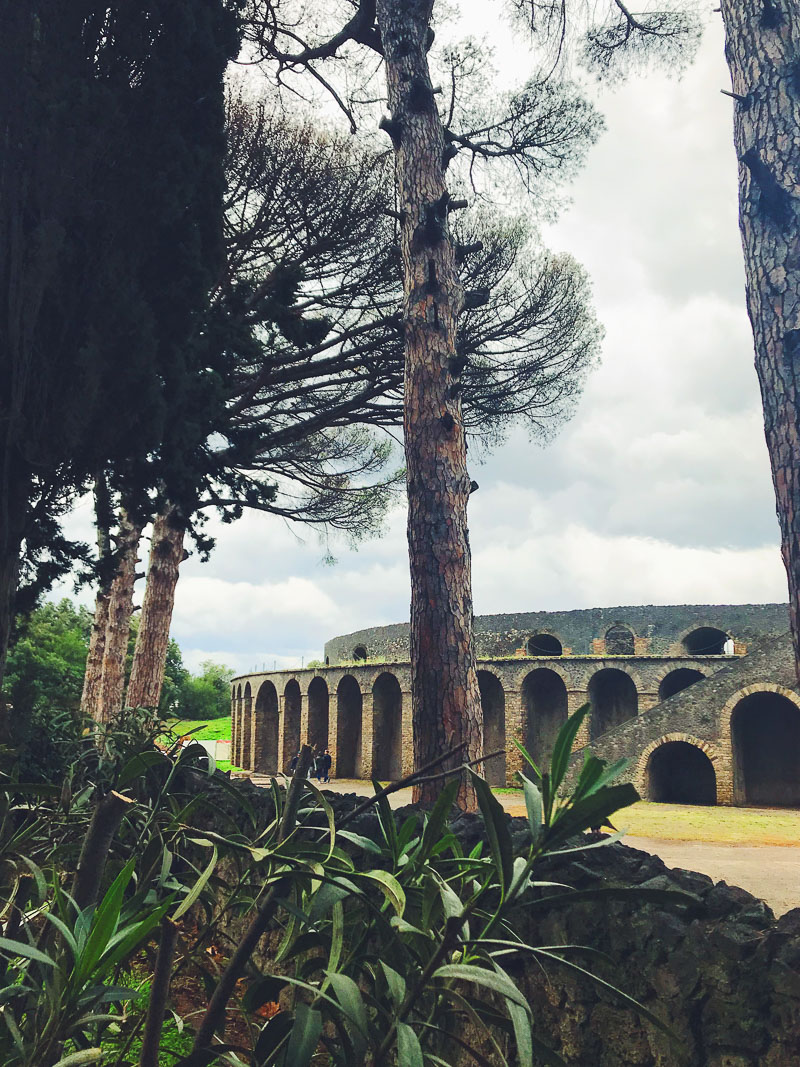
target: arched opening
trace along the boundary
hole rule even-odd
[[[605,636],[605,648],[606,654],[611,655],[633,656],[635,652],[635,641],[633,632],[627,625],[616,623],[607,630]]]
[[[490,672],[478,670],[478,680],[483,714],[484,734],[484,753],[492,753],[503,749],[503,755],[490,760],[484,764],[484,776],[489,786],[502,787],[506,785],[506,762],[505,695],[500,679]]]
[[[279,711],[277,690],[271,681],[266,680],[261,685],[257,694],[255,709],[255,720],[253,770],[259,773],[276,773],[280,768],[278,747],[279,731]]]
[[[562,644],[557,638],[550,634],[542,633],[531,636],[527,643],[527,651],[529,655],[536,656],[558,656],[562,655]]]
[[[696,682],[704,678],[703,673],[697,670],[688,668],[680,668],[672,671],[664,677],[660,683],[658,693],[660,702],[680,692],[684,690]]]
[[[614,668],[605,668],[595,673],[589,681],[588,692],[591,708],[591,722],[590,735],[593,740],[618,725],[636,716],[638,712],[638,696],[635,684],[630,676],[624,671]]]
[[[665,803],[696,805],[716,805],[716,776],[713,764],[707,754],[695,745],[684,741],[669,741],[658,747],[649,757],[647,768],[647,792],[649,800]]]
[[[243,698],[243,712],[241,718],[241,767],[244,769],[252,769],[251,756],[251,741],[253,724],[252,717],[252,691],[249,681],[245,686]]]
[[[330,660],[329,656],[326,656],[325,659],[325,665],[328,666],[329,666],[330,662]]]
[[[234,688],[232,702],[231,752],[231,761],[234,766],[239,766],[240,724],[242,700],[242,689],[240,685]]]
[[[282,757],[283,769],[288,772],[293,758],[300,751],[301,737],[301,692],[299,683],[293,679],[286,683],[284,694],[284,740]]]
[[[734,770],[734,801],[741,804],[800,807],[800,709],[785,696],[772,692],[757,692],[743,698],[734,708],[731,719],[731,734]]]
[[[346,675],[341,680],[337,688],[337,736],[336,773],[338,778],[362,778],[362,707],[363,703],[361,690],[356,680],[351,675]]]
[[[399,779],[402,773],[402,693],[396,677],[386,671],[378,677],[373,686],[373,777],[382,781],[391,781]]]
[[[323,751],[328,747],[329,717],[329,694],[327,684],[323,678],[316,677],[311,680],[308,689],[308,742],[312,749]]]
[[[352,653],[352,657],[355,662],[363,662],[367,660],[367,650],[365,646],[361,645],[354,646]]]
[[[728,639],[728,634],[721,630],[713,627],[701,627],[686,635],[683,639],[682,644],[687,654],[693,656],[723,655],[725,643]]]
[[[559,674],[547,668],[540,668],[529,673],[523,681],[522,690],[522,700],[525,716],[525,746],[540,769],[548,768],[555,740],[561,727],[568,717],[568,706],[566,686]]]

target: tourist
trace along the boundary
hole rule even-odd
[[[294,775],[298,762],[300,755],[299,751],[291,758],[289,770],[290,775]]]
[[[330,769],[332,764],[332,758],[328,749],[326,748],[324,753],[318,758],[319,780],[325,783],[329,782]]]

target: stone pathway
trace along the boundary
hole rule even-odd
[[[659,839],[630,836],[624,839],[625,844],[660,856],[668,866],[698,871],[718,881],[722,880],[742,888],[765,901],[778,916],[793,908],[800,907],[800,847],[753,846]],[[353,793],[366,797],[372,795],[372,786],[367,782],[355,780],[334,780],[325,787],[339,793]],[[525,806],[521,798],[511,794],[501,794],[496,797],[512,816],[525,816]],[[411,803],[411,788],[406,788],[392,794],[389,799],[393,807],[401,807]],[[254,785],[267,785],[269,779],[253,775]]]

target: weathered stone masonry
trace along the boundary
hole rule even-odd
[[[800,803],[800,720],[790,667],[781,658],[788,618],[786,605],[632,607],[480,617],[476,621],[481,697],[484,710],[486,753],[505,749],[505,756],[486,763],[485,774],[493,785],[513,783],[524,762],[511,740],[519,738],[537,761],[547,758],[558,729],[568,715],[587,702],[592,707],[576,744],[609,759],[624,755],[634,760],[630,773],[642,793],[655,799],[708,803]],[[393,780],[412,770],[410,670],[407,658],[407,624],[365,630],[331,640],[325,647],[326,668],[257,673],[234,679],[232,685],[233,763],[264,774],[287,769],[302,740],[331,751],[334,776]],[[775,740],[762,743],[756,722],[766,715]],[[760,647],[752,656],[744,654],[754,642]]]

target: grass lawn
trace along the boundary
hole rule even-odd
[[[718,806],[714,807],[664,804],[641,801],[612,818],[614,825],[632,835],[652,838],[748,845],[800,846],[800,810],[787,809],[743,808]]]
[[[231,740],[231,720],[228,716],[217,719],[193,720],[179,720],[175,719],[165,720],[165,727],[177,736],[190,735],[197,740]]]
[[[787,846],[800,847],[800,810],[716,806],[712,807],[669,804],[641,801],[618,812],[611,820],[618,830],[624,830],[627,835],[662,840],[695,841],[723,844]],[[525,807],[521,792],[513,789],[494,789],[495,794],[501,794],[504,807],[514,815],[525,815]]]

